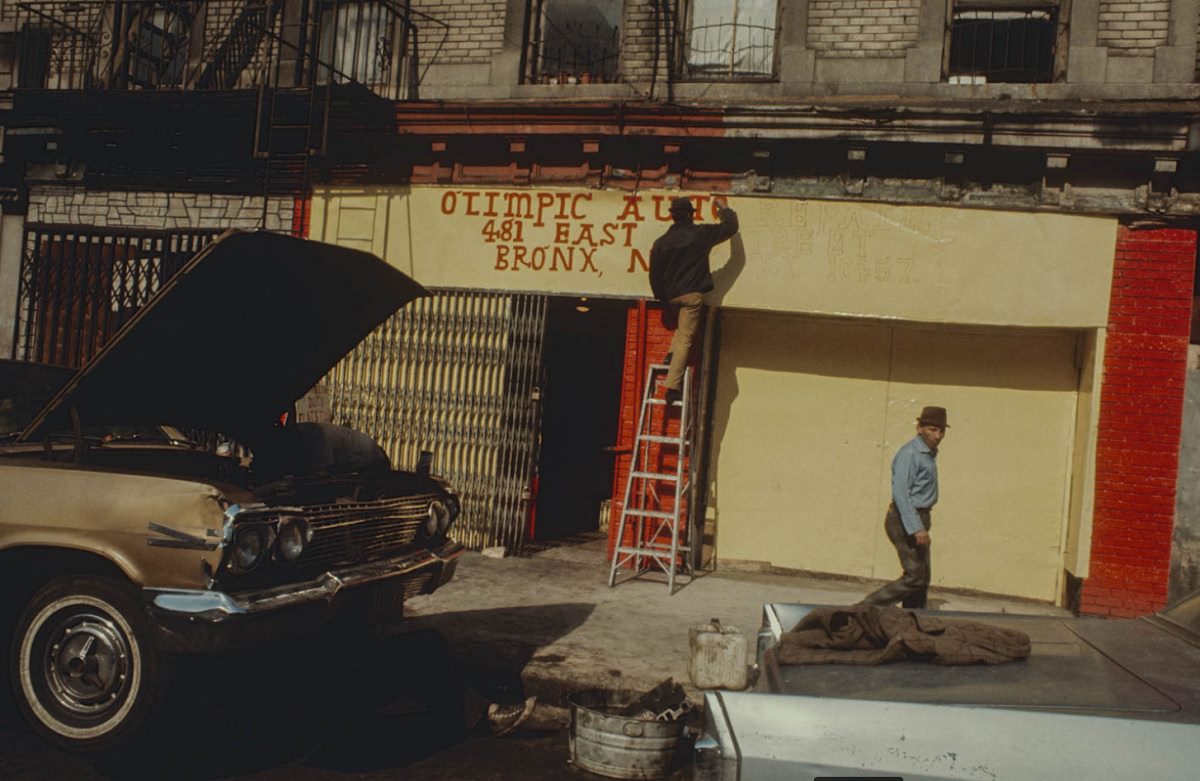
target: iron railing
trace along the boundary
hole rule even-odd
[[[774,24],[749,20],[721,20],[691,25],[683,50],[683,77],[690,79],[739,79],[772,78],[775,73],[775,54],[776,28]]]
[[[527,28],[523,82],[540,84],[572,84],[611,83],[617,79],[620,41],[620,27],[614,20],[614,2],[585,4],[558,3],[553,0],[534,0],[530,6]]]
[[[581,84],[614,82],[617,77],[619,46],[619,28],[602,28],[598,26],[586,31],[577,29],[568,25],[564,34],[531,40],[531,53],[527,82],[545,84]]]
[[[398,6],[391,0],[308,0],[289,12],[284,0],[71,0],[31,0],[16,4],[17,58],[16,87],[38,89],[227,89],[260,87],[306,87],[334,83],[358,83],[387,99],[416,99],[420,80],[418,40],[428,36],[413,20],[419,18],[422,26],[441,30],[443,42],[449,27],[440,20]]]
[[[955,12],[952,24],[948,74],[951,80],[970,83],[1004,82],[1009,83],[1050,82],[1054,80],[1055,48],[1057,29],[1056,11],[1050,10],[1001,11],[968,10]]]
[[[32,224],[27,227],[18,288],[18,313],[12,358],[78,367],[96,353],[191,257],[219,234],[218,230],[159,231],[106,228],[65,228],[61,226]]]

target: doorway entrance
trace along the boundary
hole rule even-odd
[[[627,313],[631,304],[623,300],[568,297],[555,297],[549,303],[543,361],[545,375],[534,538],[540,541],[554,540],[581,532],[599,529],[600,504],[611,496],[614,462],[611,446],[616,443]]]

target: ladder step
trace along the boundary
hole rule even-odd
[[[621,546],[616,548],[616,554],[640,554],[644,555],[661,554],[670,554],[672,547],[668,544],[662,544],[646,543],[641,546]],[[681,553],[690,552],[690,546],[678,545],[676,548],[676,553]]]
[[[685,440],[681,437],[676,436],[676,437],[660,435],[650,435],[642,434],[638,436],[639,440],[650,442],[681,445]]]
[[[671,482],[675,482],[679,479],[677,475],[673,474],[661,473],[642,471],[634,471],[631,473],[633,477]]]
[[[627,508],[622,512],[626,515],[666,519],[673,519],[676,517],[674,513],[665,511],[661,511],[632,508]]]
[[[666,405],[667,403],[665,399],[650,398],[646,400],[646,404],[655,405]],[[671,406],[682,406],[682,400],[675,400],[671,402]]]

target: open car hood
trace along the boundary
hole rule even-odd
[[[197,254],[57,393],[24,429],[18,439],[27,440],[43,433],[72,430],[71,409],[76,410],[83,425],[130,423],[170,424],[216,431],[244,439],[270,425],[374,328],[409,301],[428,293],[423,287],[376,256],[361,251],[265,232],[228,232]]]

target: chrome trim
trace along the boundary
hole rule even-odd
[[[156,523],[150,522],[148,526],[149,531],[164,535],[166,539],[152,536],[146,539],[149,546],[193,549],[213,551],[217,549],[218,543],[208,541],[200,537]]]
[[[222,621],[232,616],[251,615],[308,603],[331,600],[343,589],[400,576],[425,567],[456,560],[465,550],[464,546],[452,543],[437,551],[423,550],[404,557],[369,563],[333,572],[326,572],[310,581],[250,592],[228,594],[223,592],[185,589],[145,589],[154,608],[164,613],[213,622]]]

